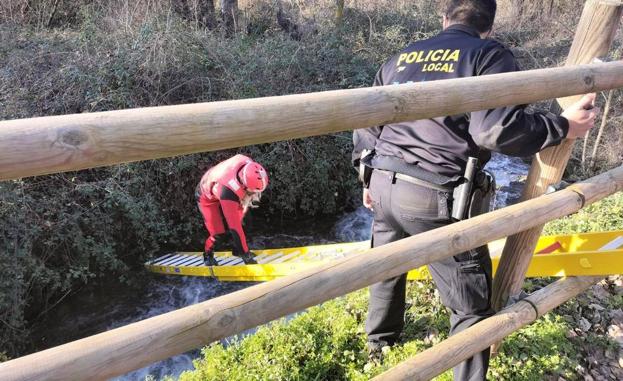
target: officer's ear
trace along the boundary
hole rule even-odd
[[[450,25],[449,19],[447,18],[446,14],[443,14],[442,17],[442,30],[443,30],[447,29]]]

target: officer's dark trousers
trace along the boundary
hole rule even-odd
[[[373,200],[374,215],[373,232],[373,247],[380,246],[403,238],[447,225],[451,223],[447,216],[447,194],[394,178],[393,172],[375,170],[372,175],[370,186],[370,193]],[[427,265],[437,287],[444,305],[451,310],[450,324],[450,335],[461,331],[493,314],[490,304],[491,292],[491,262],[488,251],[486,247],[461,254]],[[396,342],[404,325],[406,274],[370,286],[369,310],[366,323],[369,345],[391,345]],[[454,380],[485,380],[489,359],[489,349],[454,367]]]

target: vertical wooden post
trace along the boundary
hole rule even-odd
[[[344,0],[336,0],[336,8],[335,19],[336,25],[342,25],[344,6]]]
[[[214,0],[199,0],[196,9],[196,17],[201,26],[209,29],[213,29],[216,25],[215,8]]]
[[[590,0],[586,2],[565,66],[587,63],[597,57],[606,55],[609,49],[620,21],[622,9],[622,1],[600,0]],[[521,289],[530,260],[543,227],[542,225],[509,237],[506,242],[497,272],[494,278],[492,304],[497,312],[505,306],[509,297],[518,293]],[[565,139],[560,145],[548,148],[537,154],[533,161],[521,199],[524,201],[544,194],[548,186],[560,181],[570,156],[575,140]],[[578,100],[580,96],[561,98],[557,101],[563,109]]]

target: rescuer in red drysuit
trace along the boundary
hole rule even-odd
[[[242,225],[242,220],[248,209],[255,206],[254,202],[259,201],[261,192],[265,190],[268,184],[268,178],[267,173],[263,167],[246,156],[239,154],[224,161],[209,169],[202,177],[196,189],[196,194],[198,206],[203,216],[205,225],[209,235],[205,242],[204,261],[207,266],[215,266],[219,264],[214,257],[213,247],[217,236],[229,231],[232,237],[233,245],[233,254],[241,258],[247,264],[257,263],[253,257],[254,255],[248,248]]]

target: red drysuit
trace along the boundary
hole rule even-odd
[[[247,194],[245,188],[238,177],[239,170],[252,160],[245,156],[239,154],[218,164],[210,169],[203,175],[196,192],[198,206],[203,216],[205,225],[209,235],[205,242],[205,251],[208,252],[213,248],[217,235],[222,234],[229,230],[233,238],[234,254],[240,255],[249,251],[242,225],[242,220],[246,211],[242,206],[241,201]]]

